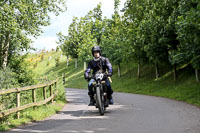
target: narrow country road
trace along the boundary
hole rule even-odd
[[[115,105],[110,106],[106,111],[105,116],[100,116],[98,110],[94,107],[88,107],[89,98],[87,94],[87,90],[75,89],[71,89],[67,88],[66,91],[68,103],[59,113],[43,121],[34,123],[14,129],[13,129],[7,133],[46,133],[111,133],[200,133],[200,109],[196,107],[186,104],[185,103],[167,99],[155,97],[140,95],[129,94],[121,93],[114,93],[114,97]]]

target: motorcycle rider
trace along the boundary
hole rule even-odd
[[[101,50],[99,46],[94,46],[91,51],[92,51],[93,59],[89,61],[89,63],[84,75],[86,80],[88,80],[89,81],[88,86],[88,92],[89,90],[88,94],[90,98],[90,102],[88,106],[92,106],[95,105],[94,95],[93,88],[93,82],[95,81],[94,79],[90,79],[89,72],[90,74],[91,69],[93,69],[93,73],[92,73],[93,75],[102,68],[103,72],[107,72],[105,71],[107,70],[109,76],[112,76],[113,70],[112,71],[112,66],[108,59],[109,58],[102,57],[101,54]],[[107,93],[109,102],[109,104],[114,104],[114,102],[112,96],[113,90],[112,90],[110,82],[108,78],[105,79],[107,89]]]

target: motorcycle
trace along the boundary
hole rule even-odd
[[[94,81],[93,83],[94,99],[96,103],[96,108],[98,108],[100,115],[104,115],[104,113],[106,109],[109,105],[109,102],[107,96],[107,92],[106,83],[104,79],[110,75],[107,75],[107,74],[100,72],[102,71],[98,71],[93,77]]]

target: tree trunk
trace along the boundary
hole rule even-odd
[[[7,66],[8,60],[8,55],[10,44],[9,42],[10,38],[9,32],[6,37],[5,45],[2,51],[2,66],[1,66],[4,70]]]
[[[139,80],[140,76],[140,61],[138,64],[138,68],[137,77]]]
[[[198,69],[195,69],[196,81],[199,82],[199,73]]]
[[[77,67],[77,58],[75,58],[75,70]]]
[[[158,63],[155,64],[156,70],[156,78],[157,80],[160,76]]]
[[[0,69],[2,66],[2,61],[3,49],[3,45],[1,41],[0,44]]]
[[[50,55],[48,59],[49,59],[49,62],[52,58]]]
[[[61,61],[63,56],[63,55],[61,53],[60,58]]]
[[[84,72],[86,69],[86,62],[84,62]]]
[[[178,80],[177,79],[177,73],[176,68],[176,64],[174,64],[174,81]]]
[[[69,65],[69,56],[67,56],[67,68]]]
[[[2,36],[0,39],[0,68],[2,68],[3,54],[3,48],[5,41],[5,40]]]
[[[120,62],[118,65],[118,76],[120,79],[121,75],[121,71]]]
[[[2,68],[5,69],[7,67],[8,57],[9,43],[8,43],[5,49],[4,55],[3,55]]]

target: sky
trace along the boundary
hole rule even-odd
[[[65,35],[67,35],[68,27],[72,22],[73,15],[74,16],[80,18],[85,16],[89,11],[94,9],[100,2],[102,3],[102,7],[103,17],[105,16],[110,19],[114,11],[114,0],[67,0],[66,5],[67,3],[67,11],[62,13],[61,12],[59,16],[56,16],[52,14],[50,15],[51,19],[51,23],[50,25],[46,27],[42,27],[43,31],[43,33],[35,39],[36,38],[32,38],[33,41],[32,46],[38,50],[36,51],[43,49],[47,50],[51,50],[53,48],[55,49],[58,45],[56,42],[58,38],[56,34],[60,32],[61,32]],[[123,8],[124,4],[126,0],[121,0],[119,9]]]

